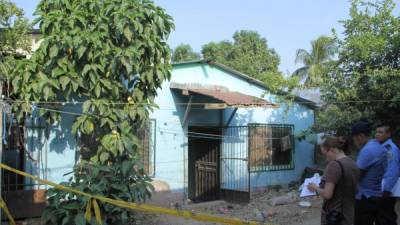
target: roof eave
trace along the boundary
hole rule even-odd
[[[185,65],[194,64],[202,64],[206,63],[207,64],[216,66],[241,78],[249,82],[257,85],[267,90],[270,90],[268,86],[263,82],[238,71],[229,67],[225,65],[212,60],[200,59],[202,60],[196,60],[188,61],[184,62],[172,63],[173,66]],[[294,99],[296,102],[307,106],[312,109],[317,109],[319,108],[317,104],[317,103],[314,102],[296,95]],[[287,92],[281,90],[281,94],[287,94]]]

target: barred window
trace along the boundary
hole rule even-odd
[[[254,172],[261,171],[276,170],[293,169],[293,164],[294,140],[293,137],[293,125],[281,124],[249,124],[249,155],[250,171]]]
[[[99,145],[100,145],[100,142],[99,135],[94,132],[93,133],[88,135],[86,134],[80,133],[79,137],[79,144],[78,142],[79,148],[80,158],[84,160],[90,160],[91,157],[95,156]]]
[[[152,119],[151,119],[143,128],[139,130],[137,134],[139,139],[142,140],[141,146],[142,144],[141,154],[143,162],[143,165],[145,173],[149,176],[154,176],[155,174],[155,139],[156,131],[155,133],[156,125],[156,120]]]
[[[150,176],[154,176],[154,169],[155,163],[154,165],[155,149],[155,138],[156,120],[149,120],[143,127],[138,129],[135,133],[138,138],[141,142],[140,145],[139,152],[142,158],[144,172]],[[80,158],[85,160],[89,160],[93,156],[96,154],[97,149],[100,144],[99,134],[95,132],[89,135],[84,134],[80,134],[79,139],[79,144]]]

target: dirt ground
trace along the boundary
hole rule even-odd
[[[322,201],[319,197],[298,198],[298,192],[294,189],[283,189],[279,190],[273,189],[258,192],[252,195],[251,202],[247,204],[236,204],[223,201],[215,201],[199,203],[195,203],[179,206],[183,210],[188,210],[194,213],[204,213],[224,217],[233,218],[237,218],[249,221],[256,221],[262,224],[287,225],[320,225],[320,212]],[[146,214],[138,212],[137,216],[139,225],[212,225],[216,223],[201,222],[174,217],[156,214]],[[157,205],[165,207],[169,204],[171,208],[175,208],[174,204],[177,199],[167,195],[165,195]],[[40,225],[40,219],[29,219],[24,221],[18,221],[22,225]],[[288,203],[280,205],[273,205],[274,200],[283,197],[287,199],[288,195],[292,197]],[[307,201],[312,205],[309,207],[303,207],[299,205],[299,201]],[[396,205],[396,212],[400,215],[400,199]],[[400,225],[400,217],[398,217],[398,222]],[[8,224],[4,222],[1,224]]]
[[[228,203],[224,201],[216,201],[193,204],[189,204],[182,207],[183,210],[189,210],[195,213],[205,213],[218,216],[256,221],[261,223],[283,225],[320,225],[320,210],[322,202],[320,198],[316,197],[298,198],[293,198],[292,202],[286,204],[273,206],[272,203],[274,198],[282,196],[286,197],[289,193],[296,194],[294,196],[298,196],[296,192],[283,189],[279,191],[271,190],[258,193],[253,195],[250,203],[246,204],[238,204]],[[214,223],[208,223],[176,218],[171,216],[155,215],[146,214],[140,217],[140,224],[145,225],[182,225],[186,224],[191,225],[210,224],[216,224]],[[303,207],[299,205],[299,201],[307,201],[311,203],[311,207]]]
[[[285,189],[277,190],[272,189],[256,193],[252,195],[251,202],[247,204],[236,204],[218,200],[216,201],[189,204],[180,206],[182,210],[189,210],[195,213],[204,213],[224,217],[233,218],[237,218],[249,221],[256,221],[261,224],[292,225],[320,225],[320,210],[322,202],[320,198],[316,197],[298,198],[298,191]],[[138,225],[211,225],[216,223],[201,222],[169,216],[154,214],[148,214],[138,213]],[[273,200],[282,196],[284,197],[291,196],[293,197],[289,203],[281,205],[272,205]],[[40,225],[40,219],[30,219],[22,222],[19,224],[28,225]],[[299,201],[307,201],[311,203],[311,207],[303,207],[299,205]],[[170,204],[172,208],[174,204]]]

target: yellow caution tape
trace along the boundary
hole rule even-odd
[[[16,224],[13,218],[6,205],[3,199],[0,196],[0,208],[3,209],[4,213],[5,213],[9,220],[9,223],[12,225],[16,225]],[[1,224],[1,220],[0,222]]]
[[[97,199],[92,199],[92,202],[95,214],[96,222],[101,225],[102,225],[101,215],[99,206],[96,200]]]
[[[89,199],[86,206],[85,217],[86,220],[90,222],[92,216],[91,215],[91,199]]]
[[[253,221],[245,221],[235,218],[229,218],[221,217],[200,213],[196,213],[189,211],[164,208],[147,204],[140,204],[107,198],[102,196],[94,195],[90,194],[68,187],[46,180],[39,178],[25,172],[15,169],[4,164],[0,162],[0,168],[4,169],[39,182],[39,183],[49,185],[55,188],[87,197],[89,199],[86,208],[85,217],[88,221],[92,216],[91,209],[93,204],[95,216],[98,223],[101,224],[101,219],[100,210],[98,205],[97,200],[111,204],[119,207],[142,211],[152,213],[157,213],[190,219],[200,221],[219,223],[237,225],[259,225],[260,223]],[[7,217],[8,215],[11,221],[13,221],[11,215],[8,211]],[[0,207],[5,208],[5,204],[0,202]],[[266,225],[274,225],[272,224],[263,224]]]
[[[85,219],[89,222],[91,221],[92,215],[91,211],[92,205],[94,210],[96,221],[98,224],[102,225],[101,215],[100,208],[95,198],[90,198],[87,203],[86,208],[85,215]]]

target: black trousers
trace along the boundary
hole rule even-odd
[[[356,200],[355,205],[354,225],[374,225],[374,221],[376,225],[397,225],[397,216],[395,212],[395,208],[396,198],[380,198],[376,197],[366,198],[364,197],[360,200]]]

